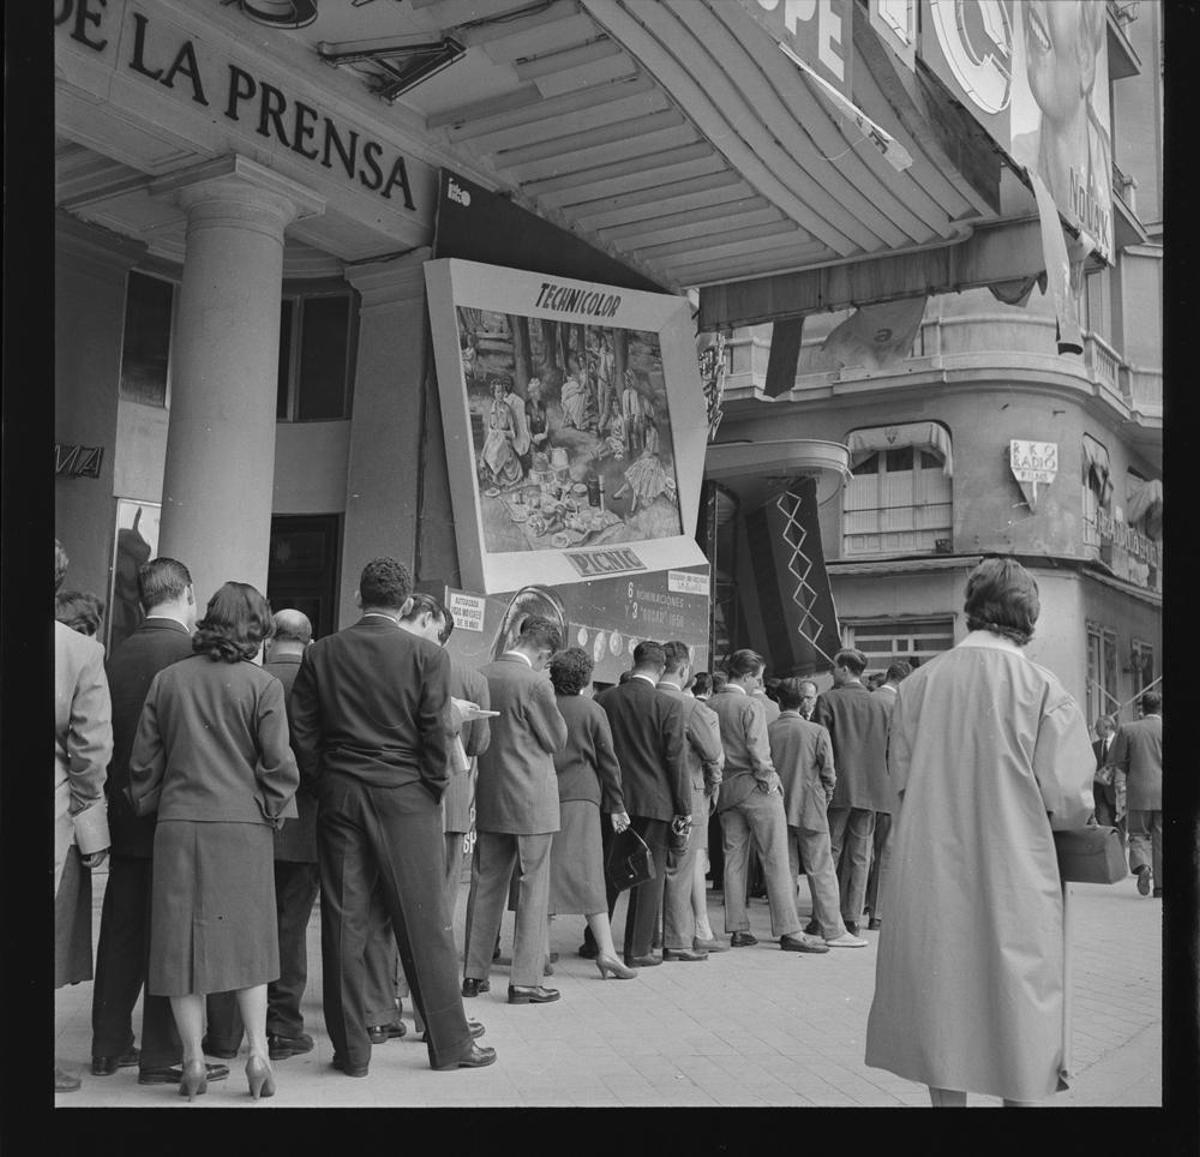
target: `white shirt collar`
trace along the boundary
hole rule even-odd
[[[725,690],[730,691],[736,691],[743,694],[747,694],[746,690],[740,685],[731,681],[726,684]]]
[[[644,681],[655,687],[658,685],[655,680],[649,676],[641,673],[635,673],[630,677],[634,679],[639,679]]]
[[[381,617],[386,619],[395,625],[399,625],[396,616],[383,612],[367,611],[362,614],[362,618],[371,617]]]
[[[532,669],[533,666],[532,661],[527,655],[519,651],[514,650],[510,650],[503,653],[504,657],[513,657],[518,658],[523,661]]]

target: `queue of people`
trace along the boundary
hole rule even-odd
[[[882,933],[866,1062],[929,1085],[934,1105],[963,1104],[969,1090],[1027,1104],[1059,1088],[1063,1049],[1062,903],[1050,832],[1093,823],[1092,776],[1108,765],[1128,770],[1130,854],[1140,893],[1161,896],[1161,699],[1143,696],[1144,719],[1093,752],[1080,709],[1051,674],[1023,656],[1038,616],[1037,583],[1013,560],[985,560],[967,582],[967,639],[918,671],[896,663],[873,692],[862,682],[867,657],[849,647],[834,656],[834,687],[821,696],[811,678],[779,679],[764,693],[765,661],[751,649],[729,655],[724,673],[693,673],[686,644],[642,640],[622,681],[593,695],[593,659],[538,613],[514,624],[503,653],[476,672],[445,652],[454,617],[393,558],[373,559],[359,577],[359,622],[319,641],[298,610],[272,611],[251,585],[224,583],[199,617],[189,572],[178,560],[155,558],[138,571],[144,622],[104,660],[100,645],[56,623],[56,986],[90,978],[90,870],[111,857],[94,972],[92,1074],[137,1067],[140,1085],[173,1084],[191,1100],[226,1077],[245,1037],[247,1088],[255,1100],[275,1093],[275,1062],[313,1050],[300,1008],[307,981],[306,928],[320,892],[323,1012],[336,1071],[366,1077],[375,1047],[408,1034],[399,1014],[406,996],[433,1069],[483,1068],[498,1058],[463,1002],[489,991],[505,906],[516,911],[507,1003],[553,1003],[550,920],[584,916],[583,957],[593,959],[601,979],[636,980],[640,969],[756,946],[747,912],[752,847],[760,863],[773,937],[784,952],[814,954],[868,946],[862,929]],[[630,889],[620,952],[611,925],[621,892],[604,868],[614,837],[631,829],[645,842],[655,871]],[[720,851],[727,942],[709,926],[705,871]],[[467,856],[471,874],[463,945],[453,940],[455,906]],[[808,881],[813,915],[806,927],[797,906],[799,874]],[[144,989],[140,1048],[134,1046],[133,1010]],[[80,1085],[55,1065],[56,1091]],[[719,845],[706,838],[711,815],[719,817]],[[56,546],[56,589],[68,562]]]

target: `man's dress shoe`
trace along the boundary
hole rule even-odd
[[[578,950],[578,955],[586,959],[595,959],[599,952],[598,946],[594,944],[585,941]]]
[[[1150,895],[1152,889],[1151,874],[1151,869],[1145,865],[1141,865],[1136,869],[1137,881],[1137,889],[1140,895],[1145,896]]]
[[[871,917],[868,923],[868,930],[873,931],[880,931],[882,923],[881,918]]]
[[[663,961],[694,962],[705,961],[708,957],[706,952],[683,949],[678,950],[674,949],[665,949],[663,955]]]
[[[349,1066],[342,1057],[335,1052],[332,1059],[332,1067],[338,1070],[348,1076],[358,1078],[364,1078],[368,1076],[368,1065],[356,1066]]]
[[[119,1068],[126,1068],[138,1066],[141,1051],[132,1047],[129,1051],[118,1056],[92,1056],[91,1071],[94,1076],[105,1076],[114,1074]]]
[[[179,1084],[182,1079],[182,1064],[169,1067],[157,1068],[140,1068],[138,1079],[138,1085]],[[214,1082],[228,1078],[229,1069],[226,1064],[206,1063],[205,1068],[207,1082]]]
[[[1152,898],[1162,898],[1162,887],[1156,887],[1152,889]]]
[[[757,945],[758,941],[751,933],[743,931],[734,931],[731,936],[731,946],[735,948],[752,946]]]
[[[710,953],[717,952],[723,952],[729,950],[729,946],[715,937],[707,940],[695,938],[693,942],[693,949]]]
[[[82,1083],[79,1077],[65,1071],[56,1064],[54,1068],[54,1093],[76,1091],[80,1088]]]
[[[644,956],[627,956],[625,959],[626,966],[630,968],[638,968],[651,967],[659,965],[663,962],[662,957],[651,954]]]
[[[389,1039],[399,1039],[405,1036],[407,1032],[407,1026],[398,1021],[387,1024],[368,1027],[368,1036],[373,1045],[386,1043]]]
[[[847,931],[854,936],[858,936],[861,929],[859,922],[851,920],[843,920]]]
[[[524,986],[508,985],[508,1004],[549,1003],[560,999],[560,992],[555,989],[551,989],[540,986]]]
[[[296,1037],[291,1037],[274,1034],[268,1035],[268,1055],[271,1060],[285,1059],[312,1051],[314,1043],[310,1036],[303,1033]]]
[[[811,919],[805,926],[803,930],[806,935],[821,935],[821,930],[820,925],[816,919]]]
[[[436,1071],[449,1071],[459,1068],[473,1068],[484,1067],[494,1063],[498,1057],[496,1051],[493,1047],[481,1046],[472,1043],[468,1052],[456,1060],[443,1064],[430,1066]]]
[[[798,935],[783,935],[779,941],[781,950],[806,953],[825,953],[829,951],[829,947],[824,940],[802,934]]]
[[[490,991],[490,983],[488,979],[465,978],[462,984],[461,995],[464,997],[475,997],[482,993]]]
[[[207,1036],[203,1036],[201,1043],[202,1052],[206,1055],[215,1056],[224,1059],[235,1059],[239,1053],[237,1049],[232,1050],[216,1047]]]
[[[479,1021],[468,1019],[467,1026],[472,1039],[477,1039],[483,1036],[486,1030],[484,1025]],[[423,1043],[428,1043],[428,1034],[425,1030],[419,1039]]]

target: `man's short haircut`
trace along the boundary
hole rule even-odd
[[[854,648],[843,648],[834,655],[834,662],[836,666],[840,666],[850,671],[855,677],[860,677],[867,666],[868,662],[866,655],[862,652]]]
[[[578,694],[590,683],[594,665],[592,658],[583,648],[573,647],[556,652],[549,662],[549,676],[557,694],[563,696]]]
[[[1148,714],[1160,712],[1162,705],[1162,695],[1157,691],[1147,691],[1141,697],[1140,703],[1143,714]]]
[[[192,586],[192,578],[186,566],[173,558],[161,556],[150,560],[140,566],[137,575],[139,599],[145,612],[149,614],[154,608],[182,597],[187,587]]]
[[[713,686],[713,681],[711,675],[707,672],[698,672],[693,676],[692,689],[693,694],[698,697],[707,694],[711,694]]]
[[[802,687],[807,686],[812,688],[814,698],[819,694],[819,689],[815,680],[806,677],[798,678],[798,682]]]
[[[560,630],[550,619],[540,616],[529,616],[522,625],[519,640],[522,645],[536,647],[537,650],[555,652],[561,648],[563,640]]]
[[[728,675],[720,670],[711,672],[712,688],[714,694],[722,691],[726,686],[728,682]]]
[[[983,560],[967,578],[964,607],[968,630],[984,630],[1005,637],[1023,647],[1031,640],[1040,611],[1040,603],[1036,580],[1020,563],[1008,557],[996,557]]]
[[[69,564],[69,556],[60,542],[56,537],[54,547],[54,592],[58,592],[64,580]]]
[[[306,645],[311,641],[313,633],[311,622],[306,615],[294,608],[284,608],[273,615],[273,639],[277,642],[288,641]]]
[[[411,605],[409,611],[402,617],[402,621],[409,622],[414,622],[423,614],[429,614],[434,620],[443,621],[447,613],[446,608],[439,599],[428,593],[415,590],[411,595]]]
[[[729,679],[734,680],[754,675],[761,669],[765,667],[765,661],[756,651],[747,648],[738,650],[729,655],[725,663],[725,668]]]
[[[193,652],[207,656],[210,660],[236,663],[242,660],[253,660],[262,644],[272,636],[273,620],[269,603],[254,586],[240,582],[225,582],[209,600],[204,617],[198,621],[192,640]]]
[[[667,661],[666,652],[662,644],[652,640],[644,640],[635,647],[633,654],[634,668],[649,667],[665,669]]]
[[[903,660],[899,660],[889,665],[886,671],[886,681],[893,682],[899,682],[911,674],[912,668],[908,662]]]
[[[359,589],[362,607],[379,607],[389,609],[400,609],[412,593],[412,576],[406,565],[391,557],[379,557],[368,562],[361,572]]]
[[[678,671],[691,662],[691,651],[687,644],[680,641],[670,641],[663,644],[664,657],[666,670],[671,672]]]
[[[452,633],[456,625],[456,622],[452,612],[448,607],[443,606],[443,625],[439,635],[439,644],[445,645]]]
[[[105,603],[90,592],[72,591],[59,591],[56,597],[55,619],[78,633],[91,637],[98,633],[104,617]]]
[[[811,681],[796,677],[781,679],[776,686],[776,700],[781,710],[791,711],[799,709],[803,697],[802,686]]]

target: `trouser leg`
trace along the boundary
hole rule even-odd
[[[724,875],[723,883],[726,932],[749,931],[750,925],[746,905],[746,883],[750,843],[750,827],[741,803],[720,812],[723,834]]]
[[[96,950],[92,1008],[92,1056],[121,1056],[134,1045],[132,1014],[144,981],[147,946],[146,910],[151,861],[113,855],[110,859],[108,876],[101,914],[99,939]]]
[[[839,910],[840,893],[832,856],[828,831],[801,830],[797,832],[813,902],[813,918],[819,926],[821,936],[825,939],[835,939],[845,933],[846,929]]]
[[[865,809],[853,808],[846,827],[846,852],[849,857],[847,885],[842,894],[842,919],[858,923],[861,919],[865,895],[867,876],[869,871],[875,818],[875,812]]]
[[[365,954],[370,928],[370,909],[377,873],[374,855],[363,823],[361,794],[365,789],[341,775],[324,785],[318,821],[321,888],[321,928],[324,1020],[336,1054],[351,1068],[368,1065],[371,1054],[364,1003],[366,988]]]
[[[430,1065],[450,1063],[469,1052],[472,1042],[457,981],[456,949],[444,899],[444,845],[440,807],[419,784],[396,789],[366,788],[366,830],[377,860],[381,895],[389,917],[401,964],[410,986],[413,1001],[425,1024]]]
[[[235,991],[207,994],[205,999],[206,1041],[210,1047],[226,1052],[237,1052],[241,1046],[244,1029]]]
[[[1163,887],[1163,821],[1161,809],[1150,812],[1150,828],[1152,855],[1152,875],[1153,885],[1159,888]]]
[[[1131,871],[1137,873],[1140,867],[1152,867],[1153,861],[1151,823],[1152,812],[1138,809],[1132,809],[1128,811],[1129,861]]]
[[[489,975],[496,938],[501,922],[513,867],[517,859],[517,837],[508,834],[478,831],[475,846],[468,906],[468,924],[466,936],[464,977],[484,980]]]
[[[882,901],[884,881],[890,868],[893,826],[892,816],[888,813],[877,813],[875,819],[872,860],[868,876],[865,900],[866,907],[870,910],[871,918],[881,920],[883,915]]]
[[[624,952],[627,958],[646,956],[650,954],[655,930],[661,911],[666,869],[668,822],[647,817],[631,816],[631,824],[648,846],[654,866],[654,877],[630,889],[624,941]]]
[[[446,832],[444,836],[445,854],[445,896],[449,918],[453,924],[460,888],[464,855],[463,848],[465,832]]]
[[[381,886],[378,880],[371,894],[368,915],[368,933],[364,951],[364,972],[365,976],[364,1013],[368,1027],[392,1023],[397,1017],[397,976],[399,967],[396,944]]]
[[[1093,790],[1096,821],[1099,826],[1116,827],[1115,793],[1112,785],[1106,785],[1099,783],[1093,783]]]
[[[316,863],[275,861],[276,902],[280,959],[280,977],[268,984],[267,1034],[295,1038],[304,1031],[301,1003],[307,982],[307,930],[319,886],[319,876]]]
[[[519,877],[510,983],[517,986],[537,986],[542,983],[543,969],[548,953],[548,913],[550,882],[550,856],[553,834],[516,836],[519,871]]]
[[[682,854],[670,853],[667,859],[663,901],[663,946],[665,950],[690,950],[696,935],[696,923],[693,900],[696,861],[705,829],[703,821],[707,811],[707,804],[703,789],[693,789],[692,814],[695,818],[687,848]]]
[[[796,891],[795,878],[790,872],[787,845],[787,827],[782,794],[755,792],[745,801],[758,854],[770,910],[772,934],[776,938],[800,933],[802,928],[796,909]]]

